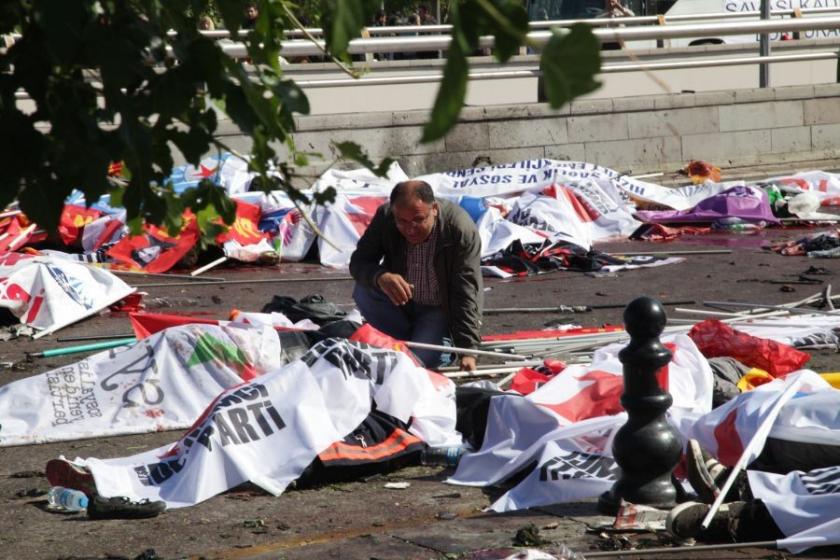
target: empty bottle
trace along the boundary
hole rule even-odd
[[[429,465],[453,467],[457,465],[464,452],[464,447],[456,446],[450,447],[428,447],[421,452],[420,460],[422,465]]]
[[[559,549],[552,551],[555,556],[558,560],[585,560],[585,556],[574,551],[565,544],[561,544]]]
[[[49,488],[48,497],[48,501],[51,506],[55,507],[59,507],[67,511],[82,511],[87,509],[89,500],[87,496],[81,491],[58,486]]]
[[[807,253],[807,256],[813,258],[840,258],[840,247],[835,247],[835,248],[823,250],[812,251]]]

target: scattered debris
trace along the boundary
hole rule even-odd
[[[29,488],[20,490],[15,493],[16,498],[26,498],[39,497],[47,494],[47,490],[42,488],[34,487]]]
[[[549,542],[542,538],[540,534],[540,530],[533,523],[519,529],[516,533],[513,539],[513,545],[518,546],[527,547],[548,544]]]
[[[263,519],[257,518],[252,519],[247,519],[243,521],[243,527],[247,529],[257,529],[265,527],[265,523]]]
[[[403,490],[408,488],[412,485],[408,482],[389,482],[384,485],[384,488],[388,489],[399,490]]]
[[[27,470],[23,471],[19,471],[9,475],[10,478],[36,478],[45,477],[45,473],[43,471],[31,470]]]
[[[172,308],[193,307],[199,305],[199,301],[195,298],[183,297],[179,298],[175,297],[164,298],[160,297],[158,298],[150,298],[145,303],[147,309]]]

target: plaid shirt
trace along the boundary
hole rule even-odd
[[[441,305],[441,301],[438,280],[434,264],[434,257],[439,231],[439,225],[437,221],[428,239],[422,243],[415,245],[408,245],[406,249],[406,280],[413,285],[413,299],[417,304],[437,306]]]

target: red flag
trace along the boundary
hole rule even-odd
[[[78,240],[83,227],[97,219],[103,214],[100,211],[82,206],[69,204],[64,206],[58,227],[58,232],[64,245],[70,246]]]
[[[350,203],[363,211],[359,213],[348,211],[346,215],[360,236],[363,234],[370,224],[377,210],[387,199],[384,197],[367,197],[363,196],[350,199]]]
[[[36,226],[34,223],[29,223],[24,216],[19,215],[12,218],[4,232],[0,236],[0,253],[10,251],[16,251],[28,243],[43,240],[45,236],[39,232],[35,232]]]
[[[140,235],[125,237],[108,250],[107,255],[132,269],[138,269],[153,273],[166,272],[175,266],[196,244],[199,238],[199,232],[197,223],[192,213],[185,213],[186,222],[181,232],[175,237],[168,235],[165,230],[156,226],[144,225],[145,232]]]
[[[188,324],[203,324],[218,325],[220,321],[211,319],[204,319],[187,316],[163,314],[141,313],[130,313],[129,316],[132,328],[135,334],[138,339],[143,339],[167,328]]]
[[[263,239],[268,239],[268,234],[259,230],[258,228],[261,215],[261,210],[259,206],[238,200],[236,200],[236,217],[234,223],[230,225],[227,231],[217,236],[216,241],[221,244],[227,241],[234,240],[238,242],[243,246],[257,244]]]

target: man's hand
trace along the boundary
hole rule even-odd
[[[386,272],[380,275],[377,279],[377,285],[387,296],[394,305],[400,306],[406,304],[413,296],[413,286],[410,284],[399,274]]]
[[[460,369],[463,371],[476,371],[476,356],[467,356],[460,357]]]

